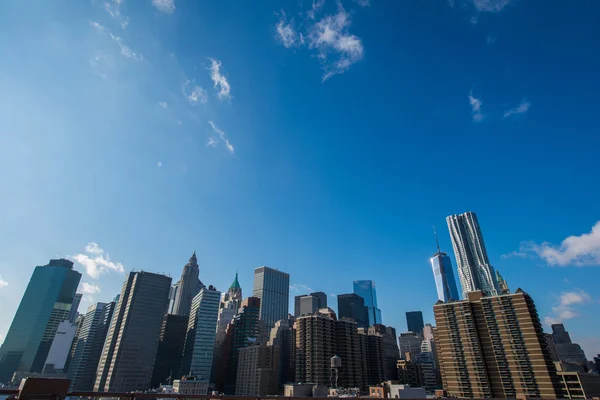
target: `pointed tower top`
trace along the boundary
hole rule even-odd
[[[230,291],[232,289],[241,289],[241,287],[238,280],[238,272],[236,272],[235,278],[233,282],[230,287]]]
[[[433,232],[435,237],[438,253],[441,253],[440,246],[439,247],[439,242],[435,228],[435,226],[433,226]]]
[[[189,263],[193,264],[197,264],[197,261],[196,252],[194,251],[192,256],[190,257],[189,262]]]

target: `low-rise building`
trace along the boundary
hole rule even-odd
[[[192,376],[187,377],[185,376],[180,380],[173,380],[173,391],[178,394],[195,395],[204,395],[208,394],[209,382],[205,381],[196,380],[196,378]]]
[[[563,397],[569,399],[587,399],[600,397],[600,375],[587,372],[572,372],[564,370],[561,365],[563,363],[556,362],[557,371],[560,381]]]

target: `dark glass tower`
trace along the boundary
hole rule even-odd
[[[411,312],[406,312],[406,316],[407,324],[408,331],[416,333],[423,336],[423,331],[424,325],[423,316],[421,311],[409,311]]]
[[[42,372],[47,356],[59,323],[68,319],[77,288],[81,278],[81,274],[73,269],[73,262],[65,259],[52,259],[48,265],[36,267],[21,301],[3,344],[0,348],[0,382],[10,382],[15,371],[28,372]]]
[[[362,280],[360,281],[354,281],[353,285],[354,287],[354,293],[358,295],[364,299],[365,306],[368,308],[368,320],[369,326],[376,324],[382,324],[381,312],[377,305],[377,298],[376,293],[375,282],[368,280]]]
[[[339,318],[348,318],[354,320],[357,324],[357,328],[368,328],[369,324],[368,314],[369,310],[365,305],[364,299],[356,294],[353,293],[349,294],[344,294],[338,295],[338,314]]]
[[[430,260],[434,276],[438,297],[439,300],[446,302],[451,299],[460,300],[450,258],[446,253],[441,252],[437,236],[434,228],[434,234],[436,238],[437,252]]]

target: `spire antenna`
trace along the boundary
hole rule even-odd
[[[439,247],[439,242],[435,227],[434,225],[433,227],[433,232],[435,237],[437,249],[439,254],[440,252],[441,254],[440,245]]]

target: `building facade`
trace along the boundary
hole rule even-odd
[[[270,330],[274,326],[277,321],[287,318],[289,303],[289,274],[266,266],[263,266],[255,269],[254,274],[253,297],[260,298],[260,312],[261,320],[263,320],[266,328]]]
[[[122,392],[147,390],[150,386],[153,369],[163,318],[168,306],[168,299],[171,282],[171,278],[166,276],[142,271],[130,273],[124,283],[115,310],[106,339],[98,367],[94,390],[98,392]]]
[[[479,290],[490,296],[494,296],[499,294],[499,290],[494,269],[490,263],[485,246],[476,214],[472,212],[467,212],[463,214],[448,216],[446,219],[452,242],[457,264],[459,278],[462,289],[463,298],[466,298],[466,293]]]
[[[163,319],[151,382],[151,387],[156,388],[165,383],[171,383],[176,379],[181,378],[181,364],[189,317],[184,315],[166,314]]]
[[[182,359],[182,368],[181,373],[187,375],[195,375],[198,381],[206,382],[210,381],[211,376],[216,333],[215,329],[217,321],[221,293],[211,285],[208,287],[203,287],[197,295],[193,298],[187,329]]]
[[[275,395],[279,393],[278,378],[279,347],[275,346],[259,345],[255,345],[240,349],[239,353],[237,374],[236,375],[236,387],[235,394],[238,396],[264,396]]]
[[[421,311],[411,311],[406,313],[406,318],[408,331],[417,333],[422,336],[423,332],[424,325],[423,316]]]
[[[381,311],[378,307],[377,303],[376,286],[374,281],[365,280],[353,281],[354,293],[363,298],[364,299],[364,303],[367,308],[368,314],[368,326],[371,326],[375,324],[382,324]]]
[[[368,315],[369,311],[365,304],[364,299],[360,296],[354,293],[350,294],[342,294],[337,296],[338,306],[338,312],[339,318],[346,318],[354,320],[357,324],[358,328],[369,328],[369,319]]]
[[[407,359],[407,353],[409,353],[412,360],[416,362],[420,360],[421,347],[422,341],[422,335],[416,332],[408,331],[400,334],[399,339],[400,355],[402,359]]]
[[[194,252],[190,258],[188,263],[184,266],[180,280],[176,283],[174,291],[171,295],[174,295],[174,299],[172,313],[178,315],[189,316],[191,304],[193,299],[204,286],[199,278],[199,267],[197,261],[196,253]]]
[[[450,257],[445,253],[441,252],[438,247],[438,252],[430,259],[437,291],[438,299],[445,302],[449,301],[450,299],[459,300],[460,298],[458,292],[455,278]]]
[[[275,346],[279,348],[278,377],[278,385],[281,390],[286,383],[295,382],[295,346],[296,334],[294,326],[295,319],[291,315],[288,319],[278,321],[271,330],[269,340],[267,344],[270,346]]]
[[[541,324],[532,298],[519,289],[514,294],[486,297],[482,291],[469,292],[466,300],[444,303],[439,301],[433,308],[437,326],[434,331],[438,360],[444,389],[451,396],[473,398],[515,398],[519,397],[554,398],[561,396],[555,368],[546,345]]]
[[[400,358],[399,346],[397,341],[396,330],[392,327],[379,324],[376,324],[369,328],[369,332],[378,333],[383,337],[383,355],[384,363],[383,380],[388,381],[397,380],[397,362]]]
[[[68,318],[82,274],[73,269],[73,262],[65,259],[52,259],[46,266],[36,266],[0,350],[0,382],[9,383],[16,371],[38,373],[42,372],[46,359],[59,324]]]
[[[52,373],[66,373],[66,368],[72,345],[77,329],[77,325],[71,322],[68,319],[61,322],[58,326],[46,359],[43,370],[42,372],[47,374]]]
[[[588,362],[584,352],[580,346],[580,345],[572,342],[569,334],[565,329],[564,324],[553,324],[551,328],[553,332],[552,335],[556,352],[559,360],[563,363],[581,365],[586,371],[588,368]]]

